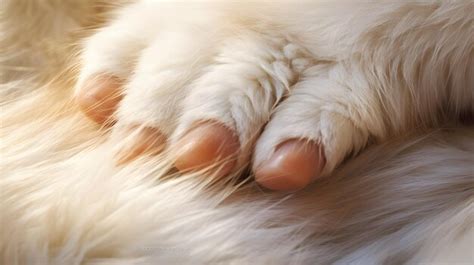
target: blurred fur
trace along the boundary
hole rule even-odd
[[[155,158],[143,158],[125,167],[115,168],[109,149],[118,142],[107,138],[107,129],[99,130],[82,116],[70,100],[77,70],[74,66],[75,44],[82,34],[75,31],[97,26],[110,5],[90,1],[7,1],[2,2],[0,26],[1,38],[1,101],[0,258],[2,264],[300,264],[390,264],[434,262],[452,264],[472,264],[474,169],[474,127],[457,123],[442,125],[443,129],[431,129],[392,139],[383,144],[371,147],[342,165],[328,178],[297,194],[280,194],[264,192],[251,182],[242,184],[216,182],[205,172],[176,177],[165,154]]]

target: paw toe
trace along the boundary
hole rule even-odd
[[[183,172],[204,169],[210,167],[217,167],[216,175],[221,176],[228,174],[234,167],[236,163],[236,157],[239,150],[239,142],[238,138],[232,130],[218,123],[205,122],[195,125],[197,126],[181,138],[176,145],[178,151],[176,152],[177,158],[175,164],[176,168]]]
[[[293,139],[284,142],[278,146],[272,156],[266,161],[259,165],[255,171],[255,178],[258,183],[267,188],[274,190],[297,190],[303,188],[319,176],[325,164],[325,158],[320,145],[311,141]]]
[[[118,151],[115,157],[118,165],[121,165],[129,162],[141,155],[146,154],[154,155],[160,153],[164,148],[166,144],[166,138],[159,129],[151,127],[144,127],[138,129],[134,127],[129,128],[124,130],[118,134],[126,137],[130,137],[130,141],[125,141],[125,145]]]
[[[86,81],[80,91],[76,95],[75,99],[81,110],[87,117],[99,124],[103,124],[110,121],[111,117],[116,110],[118,103],[122,100],[121,82],[118,78],[108,75],[99,75]]]

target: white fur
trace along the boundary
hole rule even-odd
[[[460,111],[473,113],[472,49],[472,2],[433,3],[315,4],[314,9],[295,4],[241,5],[223,4],[186,6],[148,1],[124,7],[112,21],[88,39],[79,76],[79,88],[84,79],[96,72],[109,71],[125,79],[134,71],[120,113],[124,123],[138,122],[164,126],[171,137],[181,134],[194,119],[211,117],[219,119],[239,132],[241,142],[256,141],[255,133],[273,112],[272,118],[258,141],[254,160],[257,165],[282,138],[302,136],[323,142],[329,163],[327,174],[352,150],[359,151],[371,137],[383,143],[372,146],[336,169],[327,178],[296,194],[263,193],[255,184],[217,183],[203,172],[179,177],[172,175],[167,155],[141,159],[125,167],[115,168],[110,149],[119,143],[88,123],[71,103],[71,72],[44,84],[66,64],[70,51],[62,47],[83,17],[99,16],[89,2],[29,1],[17,6],[7,1],[8,10],[34,10],[31,24],[48,11],[55,19],[71,8],[71,3],[81,6],[80,16],[72,16],[71,23],[37,24],[43,31],[15,26],[11,21],[19,21],[18,15],[1,19],[1,36],[21,36],[25,43],[13,38],[1,38],[3,45],[28,52],[12,55],[3,51],[0,58],[13,66],[27,65],[31,71],[21,73],[17,68],[2,68],[2,88],[10,97],[2,97],[0,205],[0,256],[2,264],[386,264],[434,262],[471,263],[473,194],[474,128],[456,123]],[[51,40],[52,57],[45,56],[43,45],[29,45],[39,38]],[[454,241],[468,250],[455,258],[449,256]],[[417,125],[447,127],[443,129],[428,129],[408,134]],[[274,110],[270,109],[287,91],[290,96]],[[242,155],[241,164],[253,153],[249,146]],[[30,63],[35,54],[44,59],[41,64]],[[433,48],[436,56],[422,56]],[[191,32],[195,50],[189,48]],[[175,108],[182,99],[184,109]],[[50,63],[49,59],[59,58],[59,63]],[[401,75],[388,75],[396,70]]]

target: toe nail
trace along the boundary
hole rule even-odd
[[[277,147],[271,158],[263,163],[256,169],[255,174],[256,181],[263,186],[272,190],[290,191],[302,189],[319,176],[325,164],[325,159],[320,145],[312,141],[308,141],[303,139],[293,139],[284,142]]]
[[[178,149],[176,153],[177,158],[175,162],[175,167],[182,172],[203,169],[209,167],[216,166],[218,172],[214,172],[215,175],[220,176],[227,175],[234,167],[236,162],[235,160],[239,147],[239,140],[233,131],[221,124],[209,122],[205,122],[199,124],[182,138],[177,143]]]
[[[84,114],[89,118],[99,124],[105,124],[113,114],[122,98],[121,91],[121,81],[116,77],[109,75],[99,75],[86,81],[80,92],[76,96],[76,101]]]

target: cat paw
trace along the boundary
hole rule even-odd
[[[85,114],[97,123],[114,125],[112,136],[121,137],[124,144],[117,153],[117,163],[126,163],[143,154],[156,154],[168,149],[175,159],[175,167],[182,172],[212,168],[215,176],[227,176],[251,165],[257,182],[272,190],[295,190],[303,188],[314,180],[329,174],[348,154],[356,152],[366,144],[370,134],[382,133],[383,129],[373,125],[377,123],[370,119],[377,111],[366,108],[373,98],[356,96],[349,83],[350,75],[344,65],[332,62],[321,62],[282,32],[258,32],[247,25],[231,24],[208,9],[179,10],[183,16],[174,17],[178,12],[147,4],[152,6],[134,5],[124,10],[115,21],[100,30],[85,42],[81,70],[75,93],[76,100]]]

